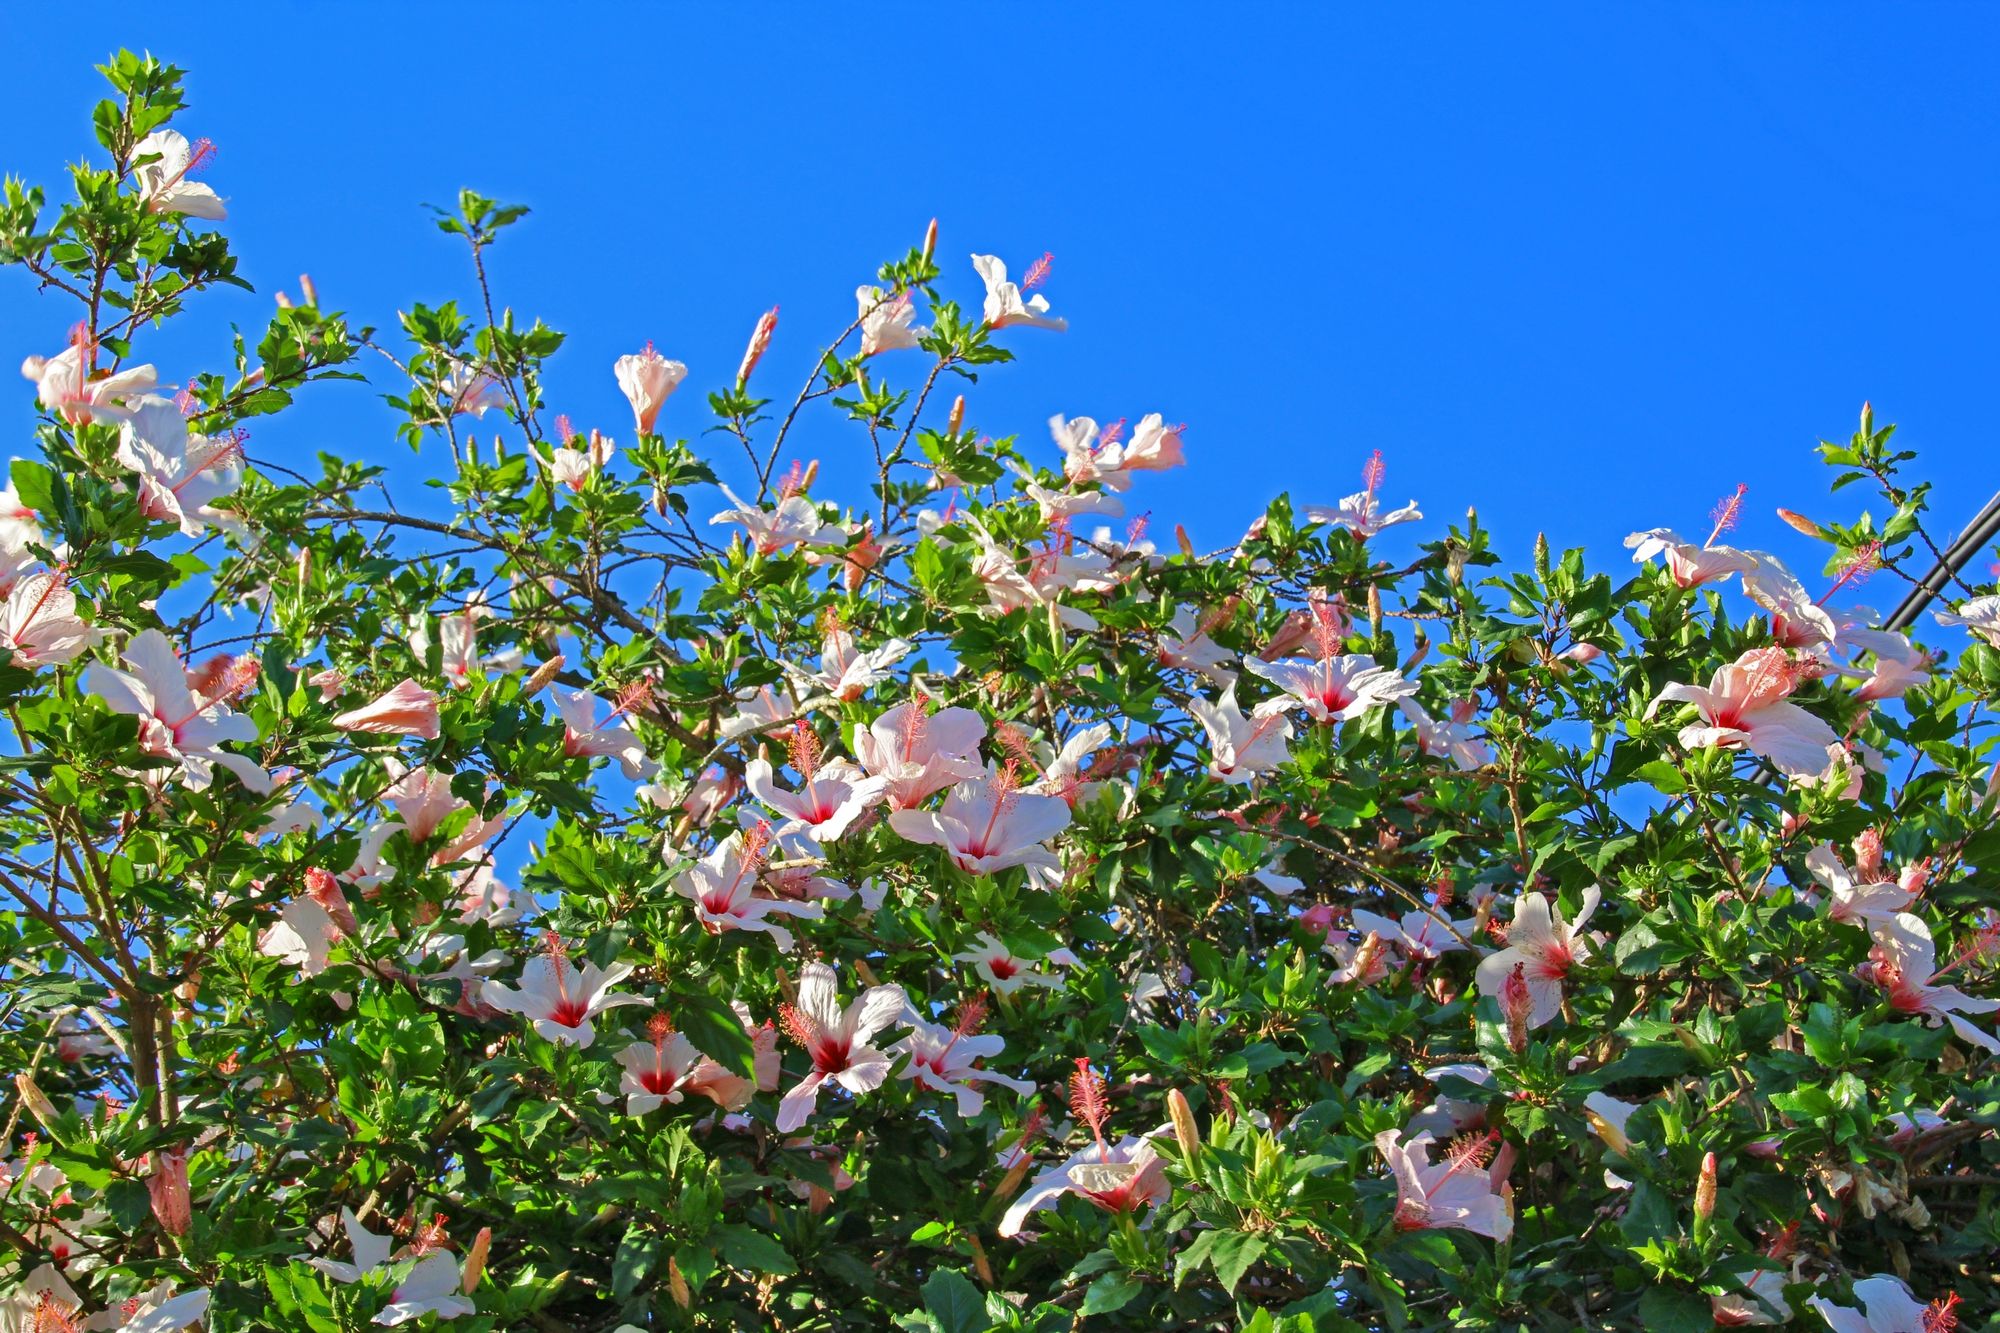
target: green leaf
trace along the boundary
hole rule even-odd
[[[644,1231],[638,1224],[628,1228],[620,1240],[613,1258],[613,1293],[622,1301],[633,1293],[655,1265],[664,1246],[663,1237]]]
[[[1697,1295],[1665,1287],[1650,1288],[1641,1298],[1638,1306],[1639,1324],[1650,1333],[1706,1333],[1715,1326],[1711,1302]]]
[[[768,1274],[787,1275],[797,1271],[796,1263],[788,1252],[773,1238],[739,1223],[715,1227],[710,1236],[722,1258],[733,1267],[748,1274],[759,1275]]]
[[[986,1316],[984,1301],[975,1285],[955,1270],[938,1270],[922,1287],[925,1307],[941,1333],[983,1333],[992,1326]]]
[[[679,993],[673,997],[673,1018],[693,1045],[725,1068],[746,1078],[755,1078],[755,1049],[752,1040],[734,1011],[725,1000],[714,995]]]

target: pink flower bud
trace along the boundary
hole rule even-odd
[[[775,306],[758,319],[740,365],[737,377],[737,388],[742,390],[767,349],[777,326],[779,309]]]
[[[335,717],[332,725],[343,730],[377,734],[416,736],[428,740],[435,740],[440,734],[438,697],[412,680],[406,679],[370,704]]]
[[[1518,1055],[1526,1051],[1534,1000],[1525,978],[1525,964],[1516,963],[1509,973],[1502,987],[1500,1006],[1506,1023],[1508,1048]]]
[[[1704,1222],[1713,1217],[1717,1199],[1717,1159],[1712,1151],[1705,1154],[1700,1170],[1693,1201],[1694,1217]]]
[[[186,1151],[161,1150],[152,1154],[152,1168],[146,1182],[154,1215],[164,1230],[175,1236],[187,1236],[192,1229],[192,1212]]]

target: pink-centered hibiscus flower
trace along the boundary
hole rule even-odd
[[[1823,1297],[1814,1296],[1806,1304],[1823,1317],[1832,1333],[1949,1333],[1960,1326],[1955,1310],[1962,1300],[1955,1292],[1927,1304],[1919,1302],[1901,1279],[1882,1274],[1853,1282],[1852,1298],[1860,1304],[1860,1309],[1836,1305]]]
[[[1698,545],[1687,541],[1670,529],[1660,528],[1633,533],[1626,538],[1625,546],[1633,551],[1633,563],[1644,563],[1656,556],[1663,556],[1668,570],[1675,583],[1682,588],[1691,588],[1756,569],[1764,556],[1716,544],[1716,539],[1735,526],[1747,488],[1740,485],[1734,495],[1721,503],[1713,513],[1714,527],[1706,541]]]
[[[602,721],[597,720],[598,697],[581,690],[556,689],[551,693],[565,724],[564,752],[572,757],[607,755],[617,759],[626,777],[636,780],[648,779],[658,772],[658,764],[647,756],[642,743],[623,717],[643,700],[652,699],[650,683],[640,680],[620,690],[617,702]]]
[[[1870,927],[1875,923],[1886,922],[1908,907],[1915,899],[1928,874],[1928,864],[1909,866],[1897,880],[1881,878],[1879,858],[1874,865],[1874,875],[1865,875],[1859,867],[1853,870],[1843,863],[1831,845],[1819,845],[1806,854],[1805,865],[1814,880],[1828,891],[1827,912],[1828,919]]]
[[[192,433],[179,407],[171,400],[150,395],[142,399],[122,423],[116,459],[138,475],[138,493],[141,511],[149,518],[174,522],[186,536],[200,537],[210,526],[240,534],[247,530],[240,519],[216,507],[216,502],[236,492],[243,480],[241,433],[210,437]]]
[[[977,1035],[975,1030],[984,1011],[984,1005],[975,1000],[957,1026],[949,1028],[919,1020],[910,1020],[908,1034],[889,1048],[890,1054],[908,1054],[909,1060],[899,1077],[914,1080],[923,1088],[955,1096],[959,1116],[968,1119],[978,1115],[984,1106],[984,1094],[974,1085],[980,1082],[998,1084],[1024,1096],[1034,1094],[1037,1085],[979,1067],[980,1061],[994,1059],[1004,1048],[1004,1038],[994,1034]]]
[[[1668,683],[1648,709],[1648,718],[1665,702],[1694,703],[1702,720],[1683,728],[1679,735],[1680,744],[1690,749],[1717,747],[1748,750],[1764,758],[1791,778],[1813,778],[1826,773],[1832,763],[1828,747],[1840,745],[1840,738],[1827,723],[1787,699],[1804,677],[1800,666],[1783,648],[1763,648],[1746,651],[1736,662],[1716,670],[1708,686]]]
[[[174,761],[181,769],[181,780],[193,790],[205,790],[212,781],[212,769],[219,765],[232,773],[252,791],[262,794],[274,790],[270,775],[252,760],[219,748],[225,742],[253,742],[259,738],[256,724],[221,701],[205,702],[192,693],[187,674],[164,633],[150,628],[131,638],[123,657],[126,672],[95,663],[84,672],[83,687],[115,711],[138,717],[140,724],[139,744],[145,753]]]
[[[592,1018],[612,1008],[647,1003],[643,997],[613,992],[612,987],[632,973],[632,965],[616,962],[606,969],[589,962],[579,972],[570,961],[567,944],[552,931],[544,935],[544,952],[525,964],[517,988],[488,981],[483,998],[495,1008],[531,1019],[536,1031],[547,1040],[588,1048],[596,1039]]]
[[[1390,1168],[1397,1187],[1396,1229],[1462,1228],[1498,1241],[1509,1239],[1514,1227],[1510,1199],[1502,1192],[1512,1157],[1511,1144],[1495,1157],[1492,1147],[1496,1134],[1464,1134],[1447,1145],[1443,1160],[1432,1161],[1433,1138],[1428,1132],[1408,1138],[1393,1130],[1379,1133],[1373,1141]]]
[[[640,353],[621,356],[614,364],[614,373],[618,384],[634,411],[636,428],[640,434],[653,433],[658,415],[667,400],[685,377],[688,369],[683,363],[665,358],[649,342]]]
[[[735,929],[768,933],[781,951],[790,951],[794,938],[789,930],[768,918],[774,915],[813,918],[824,912],[819,903],[763,896],[754,893],[774,836],[768,824],[760,824],[746,832],[732,834],[674,880],[674,891],[694,903],[698,921],[712,935]]]
[[[0,610],[0,647],[8,650],[14,663],[34,668],[67,663],[98,643],[103,635],[88,625],[77,612],[77,600],[61,572],[42,572],[15,582]]]
[[[1017,956],[1000,940],[989,932],[981,931],[975,936],[973,948],[953,955],[953,960],[972,964],[977,974],[996,991],[1002,994],[1011,994],[1030,984],[1059,990],[1064,983],[1059,975],[1033,970],[1038,961],[1064,966],[1075,966],[1079,961],[1071,949],[1059,948],[1039,960]]]
[[[807,721],[796,723],[789,741],[791,765],[800,776],[802,785],[796,793],[777,787],[772,763],[761,757],[751,760],[745,767],[745,785],[750,794],[784,821],[779,834],[801,829],[823,844],[838,840],[862,814],[882,799],[887,784],[884,778],[867,776],[860,768],[845,759],[822,760],[819,738]]]
[[[1068,321],[1048,315],[1049,305],[1045,297],[1039,294],[1024,299],[1023,292],[1037,286],[1048,270],[1048,256],[1032,265],[1019,285],[1008,280],[1006,265],[996,256],[975,254],[970,258],[986,289],[983,311],[984,322],[993,329],[1022,325],[1059,331],[1066,330]]]
[[[958,782],[979,777],[984,770],[976,752],[988,729],[983,717],[969,709],[950,707],[930,713],[927,698],[919,692],[912,700],[887,710],[865,729],[857,724],[852,737],[853,750],[864,771],[885,781],[884,793],[892,810],[905,809]]]
[[[1206,731],[1212,752],[1207,770],[1211,777],[1231,786],[1252,782],[1257,775],[1289,761],[1288,743],[1293,728],[1286,714],[1298,701],[1288,694],[1256,705],[1248,717],[1240,710],[1233,682],[1213,704],[1199,697],[1189,700],[1188,711]]]
[[[1067,801],[1022,790],[1015,760],[1003,764],[989,767],[980,779],[963,781],[953,787],[939,812],[908,808],[892,812],[887,819],[892,829],[908,841],[944,847],[958,869],[984,876],[1016,865],[1057,871],[1061,864],[1043,844],[1070,825],[1071,811]]]
[[[911,292],[905,291],[887,296],[879,286],[865,285],[857,288],[855,293],[861,325],[860,355],[865,359],[885,351],[915,349],[928,334],[929,328],[914,325],[915,309]]]
[[[39,402],[70,424],[89,424],[99,420],[122,420],[132,414],[126,400],[143,396],[159,386],[154,365],[146,364],[102,376],[93,376],[97,348],[85,325],[79,324],[72,333],[70,345],[53,357],[30,356],[21,364],[24,377],[37,384]]]
[[[900,986],[880,985],[869,988],[843,1009],[838,1000],[834,969],[817,961],[808,963],[801,972],[796,1005],[786,1005],[780,1010],[786,1032],[807,1052],[812,1070],[782,1098],[775,1126],[781,1134],[800,1129],[814,1112],[822,1086],[831,1081],[855,1096],[876,1089],[885,1081],[892,1063],[888,1055],[868,1043],[897,1020],[907,1007],[907,996]]]
[[[648,1040],[627,1046],[616,1058],[623,1069],[618,1091],[627,1097],[627,1114],[640,1117],[664,1104],[679,1104],[689,1094],[707,1097],[727,1111],[739,1111],[749,1104],[757,1088],[751,1080],[729,1072],[697,1049],[685,1034],[674,1030],[665,1014],[657,1014],[648,1024]]]
[[[1935,943],[1924,920],[1910,913],[1899,913],[1870,925],[1874,944],[1869,961],[1858,970],[1861,978],[1882,988],[1895,1011],[1928,1020],[1933,1028],[1947,1023],[1960,1038],[1991,1053],[2000,1054],[2000,1039],[1971,1023],[1964,1015],[1985,1015],[2000,1009],[2000,1000],[1973,996],[1953,986],[1935,984],[1940,977],[1984,952],[1978,945],[1963,951],[1941,970],[1937,965]]]
[[[209,185],[189,178],[214,159],[214,145],[205,138],[191,143],[180,132],[164,128],[149,133],[134,146],[132,178],[148,208],[154,213],[173,213],[205,220],[225,220],[225,204]]]
[[[386,693],[360,708],[343,713],[333,719],[332,725],[339,729],[370,734],[413,736],[425,740],[436,740],[440,734],[439,702],[436,695],[410,679],[405,679]]]
[[[1522,894],[1516,901],[1513,920],[1506,932],[1506,947],[1484,958],[1477,967],[1474,981],[1480,994],[1499,1000],[1517,966],[1532,1003],[1526,1024],[1531,1028],[1544,1026],[1560,1014],[1564,993],[1564,982],[1574,963],[1590,955],[1589,941],[1580,933],[1601,902],[1601,890],[1593,884],[1584,890],[1576,919],[1567,922],[1552,908],[1548,898],[1539,892]]]
[[[783,494],[775,508],[750,505],[725,486],[718,486],[733,507],[711,516],[710,525],[736,523],[745,529],[757,554],[770,556],[802,544],[823,547],[845,547],[848,535],[839,525],[823,522],[813,501],[801,494]]]
[[[1418,686],[1391,668],[1381,666],[1367,656],[1333,654],[1318,659],[1286,658],[1272,663],[1253,658],[1245,662],[1245,669],[1277,686],[1298,702],[1317,723],[1325,724],[1357,718],[1370,710],[1416,694]]]

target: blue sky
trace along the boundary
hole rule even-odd
[[[1742,542],[1806,556],[1770,507],[1851,518],[1856,500],[1828,503],[1813,441],[1848,434],[1864,397],[1903,428],[1940,487],[1939,529],[1956,528],[2000,483],[1991,439],[2000,96],[1989,69],[2000,11],[1978,6],[1334,7],[1093,6],[639,7],[490,5],[476,21],[440,5],[271,6],[231,21],[103,2],[46,25],[0,87],[0,170],[48,182],[90,146],[86,112],[101,88],[90,64],[123,43],[190,68],[188,131],[221,149],[205,178],[227,198],[243,271],[261,291],[210,298],[201,330],[157,349],[168,380],[220,362],[226,322],[259,323],[274,292],[310,271],[326,304],[386,327],[398,306],[470,294],[461,254],[421,209],[467,185],[535,209],[492,261],[505,300],[573,335],[552,385],[552,407],[629,436],[608,363],[649,339],[693,367],[690,389],[722,383],[759,311],[781,302],[784,322],[759,382],[793,385],[852,312],[852,288],[940,216],[949,291],[977,302],[967,252],[1056,257],[1046,293],[1071,332],[1007,334],[1022,358],[972,391],[972,421],[1043,448],[1051,413],[1188,421],[1189,468],[1142,481],[1133,505],[1213,546],[1233,539],[1276,489],[1322,503],[1354,489],[1370,451],[1385,452],[1389,500],[1420,499],[1436,531],[1473,503],[1522,559],[1536,529],[1620,568],[1624,533],[1662,523],[1702,534],[1710,506],[1739,481],[1752,488]],[[327,447],[416,469],[369,389],[329,385],[294,416],[258,429],[251,452],[276,457]],[[58,348],[72,313],[12,272],[0,276],[0,342],[6,363]],[[831,478],[866,452],[863,440],[829,415],[800,436]],[[700,396],[685,389],[664,420],[680,432],[699,426]],[[5,411],[25,431],[32,405],[25,392]]]

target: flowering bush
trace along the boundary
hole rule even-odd
[[[546,410],[543,371],[563,337],[496,304],[490,253],[524,212],[466,192],[439,225],[468,245],[479,302],[409,307],[393,335],[362,328],[303,293],[206,368],[146,362],[152,330],[236,273],[205,145],[179,134],[180,71],[121,53],[70,203],[8,181],[0,248],[78,322],[27,362],[41,421],[0,502],[8,756],[4,761],[4,1313],[8,1329],[612,1329],[1699,1328],[1746,1323],[1908,1331],[1991,1321],[1999,1191],[1993,709],[2000,701],[2000,598],[1952,580],[1927,651],[1851,606],[1865,575],[1894,586],[1931,570],[1926,489],[1872,418],[1825,458],[1877,505],[1851,525],[1779,514],[1827,547],[1823,575],[1721,541],[1758,528],[1737,491],[1702,540],[1645,530],[1617,574],[1542,542],[1510,573],[1473,516],[1452,527],[1390,504],[1379,455],[1337,505],[1279,497],[1230,551],[1116,526],[1152,471],[1204,461],[1182,426],[1055,417],[1055,448],[981,432],[975,382],[1054,329],[1049,263],[940,265],[935,236],[879,271],[801,390],[765,398],[772,311],[729,378],[646,349],[620,358],[575,418]],[[415,504],[377,466],[246,452],[245,424],[365,373],[387,393],[395,433],[447,470]],[[819,469],[796,441],[845,420],[863,467]],[[1389,526],[1430,538],[1404,566],[1378,555]]]

